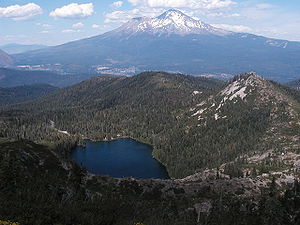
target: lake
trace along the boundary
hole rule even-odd
[[[165,167],[152,157],[153,148],[151,146],[141,143],[129,138],[116,139],[118,140],[97,142],[87,141],[85,147],[78,146],[72,153],[72,159],[86,168],[88,172],[96,174],[109,175],[118,178],[126,177],[145,178],[153,178],[168,179],[169,177]]]

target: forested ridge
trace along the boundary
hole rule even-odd
[[[273,148],[281,149],[284,141],[274,143],[275,137],[268,136],[268,131],[277,124],[284,123],[290,123],[294,128],[293,135],[299,134],[297,127],[299,104],[295,96],[279,85],[265,80],[255,75],[248,74],[237,77],[229,85],[216,80],[201,78],[178,74],[170,74],[162,72],[147,72],[136,76],[127,78],[96,77],[71,87],[64,88],[52,94],[31,103],[2,107],[0,113],[1,123],[0,136],[15,139],[27,139],[49,145],[62,151],[72,148],[76,144],[81,144],[84,138],[99,140],[115,138],[119,136],[127,136],[154,145],[154,156],[166,166],[171,177],[184,177],[206,168],[218,167],[223,163],[231,161],[242,154],[263,151]],[[230,96],[224,96],[220,94],[236,81],[240,86],[237,93],[241,92],[243,84],[248,82],[250,78],[258,85],[251,87],[245,87],[245,99],[237,95],[231,100],[223,104],[221,109],[217,109],[218,104]],[[200,107],[199,111],[204,110],[203,119],[193,115],[192,109]],[[279,136],[285,126],[277,127]],[[290,118],[285,115],[291,112],[297,115]],[[67,131],[70,135],[59,133],[58,130]],[[222,115],[221,119],[215,111]],[[205,106],[200,106],[202,101]],[[50,125],[53,120],[54,126]]]

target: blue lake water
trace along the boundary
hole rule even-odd
[[[118,178],[125,177],[148,178],[153,178],[168,179],[169,177],[165,168],[156,160],[152,156],[152,147],[128,138],[124,138],[111,141],[99,142],[86,141],[86,147],[78,147],[73,151],[72,156],[73,160],[80,164],[87,169],[88,172],[96,174],[109,175]]]

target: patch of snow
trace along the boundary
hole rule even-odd
[[[221,95],[225,95],[229,96],[230,95],[240,88],[239,83],[238,81],[234,81],[234,82],[224,89],[221,93]]]
[[[214,116],[215,120],[218,120],[220,118],[218,114],[215,114]]]
[[[43,166],[45,161],[46,160],[39,160],[39,166]]]
[[[58,130],[58,132],[63,134],[70,135],[67,131]]]
[[[216,110],[218,111],[224,104],[227,100],[228,98],[228,96],[225,96],[221,101],[219,105]]]
[[[193,116],[195,116],[201,114],[206,110],[208,109],[206,107],[205,109],[201,109],[197,111],[197,112],[192,115]]]
[[[51,120],[50,121],[50,126],[51,128],[55,128],[55,122]]]
[[[243,100],[247,95],[245,92],[247,87],[243,87],[235,93],[231,96],[230,96],[229,100],[231,100],[237,97],[239,97]]]
[[[288,44],[288,42],[280,42],[273,40],[268,40],[265,42],[271,46],[275,47],[286,48]]]
[[[202,92],[197,91],[193,91],[192,95],[194,96],[195,95],[202,94]]]
[[[200,107],[204,105],[205,104],[207,103],[204,101],[203,101],[195,106]]]

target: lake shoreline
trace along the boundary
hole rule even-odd
[[[141,144],[146,145],[150,148],[151,148],[151,155],[154,160],[158,163],[159,163],[160,167],[162,167],[165,172],[167,176],[167,178],[149,178],[152,179],[161,179],[165,180],[165,179],[169,180],[172,179],[169,174],[167,167],[159,160],[155,157],[154,157],[153,153],[155,150],[154,146],[153,146],[148,142],[144,141],[146,140],[141,140],[137,138],[135,138],[128,136],[119,136],[117,137],[113,137],[101,139],[95,138],[82,138],[82,142],[77,144],[75,148],[73,148],[72,153],[76,150],[77,147],[80,147],[84,149],[86,148],[86,142],[94,142],[92,143],[101,142],[99,143],[104,142],[102,143],[112,142],[124,139],[129,139],[133,141]],[[148,178],[136,178],[139,179],[150,179]]]

